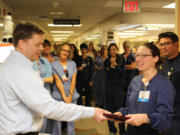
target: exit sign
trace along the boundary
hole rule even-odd
[[[123,5],[122,3],[123,7],[123,12],[126,13],[133,13],[140,12],[140,4],[139,0],[123,0]]]

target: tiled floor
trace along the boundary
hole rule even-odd
[[[84,120],[80,120],[75,123],[75,128],[78,129],[85,129],[83,130],[93,129],[97,131],[95,132],[99,133],[96,135],[108,135],[109,132],[108,129],[107,121],[101,122],[103,123],[98,123],[93,119],[82,119]]]

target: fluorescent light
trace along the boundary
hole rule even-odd
[[[67,37],[55,37],[52,39],[67,39]]]
[[[60,36],[64,37],[71,36],[69,35],[51,35],[55,37]]]
[[[49,27],[81,27],[82,25],[83,24],[75,25],[58,25],[52,24],[48,24]]]
[[[118,35],[123,36],[141,36],[147,34],[145,33],[118,33]]]
[[[62,12],[49,12],[50,15],[62,15],[64,13]]]
[[[91,37],[99,37],[101,35],[91,35]]]
[[[121,36],[118,38],[128,38],[135,37],[137,36]]]
[[[49,31],[52,33],[74,33],[74,31]]]
[[[54,41],[58,41],[67,40],[67,38],[66,37],[62,38],[57,37],[59,38],[54,37],[53,39]]]
[[[145,31],[132,31],[128,30],[130,31],[124,31],[122,32],[131,33],[145,33]]]
[[[85,39],[88,40],[97,39],[99,38],[93,37],[86,37]]]
[[[137,24],[133,24],[135,25],[124,25],[117,28],[113,28],[118,31],[122,31],[134,28],[142,26],[143,25]]]
[[[175,24],[144,24],[147,26],[154,27],[167,28],[175,28]]]
[[[151,31],[156,30],[160,30],[160,28],[156,27],[139,27],[141,28],[137,28],[135,29],[142,30],[153,30]]]
[[[0,23],[0,27],[3,27],[3,25],[4,24]]]
[[[168,5],[163,6],[162,8],[175,8],[175,3],[175,2]]]

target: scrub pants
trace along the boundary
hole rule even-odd
[[[63,122],[54,120],[52,126],[52,131],[51,135],[62,135],[62,128],[61,127],[62,123]],[[75,130],[74,126],[74,122],[67,122],[67,135],[75,135],[75,131],[74,128]],[[75,104],[78,102],[76,101],[71,102]]]
[[[62,135],[61,126],[62,122],[60,121],[54,121],[53,126],[53,128],[52,135]],[[74,126],[74,122],[67,122],[67,135],[75,135]]]
[[[80,80],[82,81],[78,80],[77,82],[77,86],[76,89],[77,87],[77,92],[78,92],[80,96],[79,96],[77,104],[80,105],[82,105],[82,96],[85,96],[85,106],[91,106],[91,89],[89,85],[89,81],[84,81]]]
[[[104,107],[105,105],[105,81],[102,77],[101,79],[97,78],[94,77],[92,89],[95,91],[96,95],[96,104],[101,107]]]
[[[40,131],[40,133],[52,133],[52,128],[53,122],[54,120],[44,117],[43,125]]]
[[[109,111],[113,113],[117,111],[119,108],[123,107],[124,95],[122,88],[119,86],[106,86],[106,109]],[[117,133],[117,130],[115,126],[115,123],[111,121],[108,121],[108,123],[109,129],[111,133]],[[119,123],[120,135],[123,133],[125,133],[125,127],[124,123],[120,124]]]
[[[172,120],[172,125],[170,129],[170,135],[180,135],[180,118],[174,117]]]

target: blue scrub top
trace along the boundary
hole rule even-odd
[[[66,82],[64,82],[62,78],[65,73],[64,74],[64,69],[60,62],[58,61],[60,60],[57,60],[51,63],[53,72],[53,74],[57,74],[63,84],[66,96],[70,95],[69,94],[72,78],[73,74],[78,72],[77,71],[77,70],[75,62],[74,62],[70,60],[67,61],[67,65],[68,77],[68,81]],[[52,95],[52,97],[56,99],[56,100],[63,101],[63,99],[57,87],[55,82],[53,82]],[[78,99],[79,95],[76,90],[76,88],[75,88],[73,96],[73,102],[74,102]]]
[[[36,60],[35,62],[34,60],[33,68],[34,70],[40,73],[40,77],[41,77],[43,81],[44,79],[49,77],[52,76],[52,70],[50,62],[49,63],[48,59],[41,57],[39,59],[39,67]],[[50,83],[45,83],[44,86],[47,90],[48,88],[49,93],[50,91]]]
[[[165,77],[158,73],[151,79],[151,80],[146,88],[147,91],[150,91],[150,94],[149,101],[147,102],[138,101],[140,91],[143,91],[145,87],[143,82],[141,81],[142,79],[142,75],[140,75],[136,77],[134,77],[129,86],[126,104],[126,108],[120,108],[119,111],[124,115],[131,114],[144,113],[149,114],[150,120],[150,126],[155,129],[159,130],[169,128],[171,124],[171,118],[173,115],[173,104],[175,93],[174,87],[173,86],[170,81],[165,78]]]

